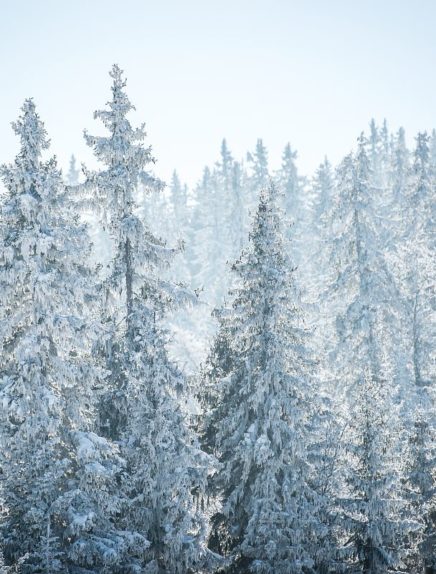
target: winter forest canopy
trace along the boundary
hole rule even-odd
[[[261,574],[436,573],[435,392],[434,193],[436,189],[436,133],[418,133],[409,148],[403,128],[395,133],[373,121],[350,145],[351,152],[335,167],[326,158],[311,178],[298,173],[296,151],[287,143],[279,170],[270,171],[265,143],[259,139],[243,161],[235,159],[225,139],[216,163],[206,168],[192,190],[175,173],[167,185],[153,174],[154,157],[143,126],[130,125],[131,104],[123,72],[115,64],[111,70],[109,103],[94,114],[105,135],[83,134],[98,163],[98,169],[79,168],[74,156],[65,177],[50,152],[50,141],[32,98],[25,101],[13,129],[21,145],[17,157],[0,168],[3,185],[0,213],[0,573],[140,574],[251,573]]]

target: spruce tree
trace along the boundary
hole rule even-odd
[[[221,190],[216,171],[212,171],[209,167],[205,167],[201,181],[196,186],[194,195],[195,203],[192,221],[194,230],[194,239],[195,243],[192,247],[193,253],[192,268],[192,284],[195,289],[201,289],[203,299],[210,304],[215,305],[222,300],[224,289],[222,281],[226,274],[225,261],[226,252],[222,244],[222,231],[221,227],[223,216],[221,198]]]
[[[436,549],[436,505],[434,500],[435,484],[435,442],[436,430],[434,421],[435,391],[432,379],[432,367],[434,363],[434,275],[432,231],[433,227],[432,200],[434,193],[434,181],[432,171],[429,138],[425,132],[417,135],[403,213],[407,224],[399,252],[401,271],[400,276],[407,303],[407,317],[410,327],[406,335],[410,342],[412,371],[409,414],[411,422],[410,437],[410,481],[413,505],[417,513],[424,520],[424,535],[419,554],[424,567],[429,570],[436,569],[435,553]]]
[[[118,439],[126,423],[126,378],[123,361],[123,342],[126,336],[132,338],[132,316],[135,284],[141,279],[136,276],[140,264],[153,257],[153,248],[165,250],[163,243],[153,246],[153,237],[147,237],[135,212],[135,194],[140,184],[159,191],[163,184],[150,173],[148,166],[154,163],[150,148],[143,145],[145,134],[144,125],[133,129],[126,115],[134,109],[124,90],[125,84],[120,68],[114,65],[110,73],[112,80],[112,99],[109,103],[109,109],[95,112],[94,117],[100,119],[110,132],[109,136],[94,137],[85,132],[85,139],[98,158],[107,168],[97,172],[87,172],[87,186],[97,193],[98,207],[103,217],[103,222],[113,243],[114,251],[102,288],[104,300],[104,312],[108,333],[106,341],[105,355],[107,367],[110,372],[109,391],[102,405],[101,414],[102,427],[111,439]]]
[[[2,352],[0,361],[2,408],[1,413],[2,467],[5,505],[7,512],[2,535],[7,563],[14,565],[23,562],[23,572],[60,571],[88,566],[96,571],[126,561],[126,552],[147,544],[144,538],[115,530],[110,520],[117,511],[114,489],[114,474],[121,465],[114,446],[93,433],[95,405],[105,373],[91,357],[93,343],[99,335],[98,321],[91,315],[94,287],[86,262],[90,246],[85,227],[78,223],[55,160],[42,161],[41,154],[49,145],[44,127],[37,114],[32,100],[25,100],[22,115],[13,126],[22,144],[14,164],[2,166],[1,173],[7,192],[2,208],[2,241],[0,255],[0,282],[2,291],[0,341]]]
[[[305,349],[305,333],[302,325],[293,276],[293,269],[285,248],[281,227],[280,197],[276,187],[272,184],[262,192],[253,225],[248,248],[232,267],[240,285],[232,293],[234,300],[232,305],[219,311],[220,328],[206,372],[206,401],[211,411],[207,414],[204,432],[204,445],[219,459],[220,467],[212,482],[212,493],[222,499],[222,507],[213,518],[213,529],[210,546],[232,557],[231,572],[299,573],[311,570],[315,563],[316,541],[322,530],[316,512],[317,496],[310,484],[311,467],[307,457],[310,444],[308,428],[312,422],[311,403],[312,399],[311,368]]]
[[[344,452],[343,469],[347,496],[343,497],[343,512],[342,527],[350,535],[343,549],[348,562],[348,572],[361,572],[367,574],[381,574],[401,567],[412,522],[403,487],[404,467],[398,464],[398,460],[404,460],[405,453],[397,406],[398,391],[394,377],[396,364],[395,343],[399,328],[396,321],[401,315],[400,299],[380,248],[380,223],[374,206],[375,202],[367,140],[361,136],[356,157],[347,156],[338,170],[338,192],[335,199],[331,262],[337,274],[332,289],[335,294],[334,310],[336,314],[337,342],[335,362],[339,367],[337,378],[342,384],[349,408],[349,423],[344,434]]]
[[[290,142],[285,147],[282,156],[282,164],[276,175],[277,184],[282,191],[284,199],[284,210],[289,220],[296,221],[302,217],[303,205],[301,194],[301,178],[299,177],[296,164],[297,152],[291,148]]]
[[[77,186],[79,183],[80,174],[80,170],[76,167],[76,158],[73,154],[70,159],[69,168],[67,176],[67,184],[70,186]]]
[[[126,115],[132,108],[125,90],[125,81],[117,65],[111,71],[113,96],[108,111],[96,112],[95,116],[101,119],[110,132],[108,137],[85,137],[98,157],[107,167],[102,171],[89,175],[89,182],[94,185],[106,206],[114,247],[111,269],[106,285],[119,321],[114,337],[116,348],[111,363],[117,395],[118,416],[112,429],[122,446],[122,452],[127,462],[126,473],[122,482],[122,500],[121,523],[141,534],[151,543],[140,563],[143,572],[175,574],[201,570],[208,561],[205,540],[207,529],[201,506],[203,486],[208,472],[208,458],[199,449],[193,436],[187,426],[177,400],[184,393],[185,381],[181,373],[170,361],[165,348],[167,341],[162,322],[168,310],[186,302],[193,302],[196,298],[182,286],[173,285],[162,277],[162,270],[168,267],[177,250],[168,248],[163,240],[153,235],[147,222],[138,217],[134,202],[134,192],[140,182],[155,190],[162,186],[146,170],[152,160],[150,149],[143,146],[145,134],[142,128],[133,129]]]
[[[247,186],[247,204],[250,209],[256,209],[260,192],[264,188],[269,185],[269,174],[268,151],[262,139],[258,139],[256,143],[255,152],[247,152],[247,159],[250,169],[247,179],[246,188]]]

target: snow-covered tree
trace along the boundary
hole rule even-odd
[[[314,220],[314,224],[320,227],[325,227],[328,223],[328,214],[330,211],[333,203],[334,185],[334,178],[331,164],[327,158],[325,158],[316,171],[312,186],[313,191],[312,192],[313,199],[312,212]]]
[[[247,155],[247,159],[250,164],[252,172],[251,175],[252,180],[257,189],[260,190],[267,186],[269,181],[268,152],[264,144],[262,139],[257,139],[256,146],[254,153],[249,152]]]
[[[5,565],[4,556],[2,550],[0,546],[0,574],[10,574],[11,570],[10,568]]]
[[[305,273],[305,279],[313,285],[312,290],[315,293],[318,300],[322,300],[322,294],[327,284],[327,278],[331,272],[328,262],[328,248],[331,238],[331,220],[330,215],[333,207],[335,190],[334,183],[334,177],[331,164],[326,157],[324,161],[317,169],[311,185],[312,202],[309,229],[312,236],[311,241],[306,241],[309,245],[310,256],[306,265],[310,268],[309,273]]]
[[[131,364],[129,394],[129,417],[124,439],[124,450],[128,465],[128,473],[122,486],[127,501],[124,516],[125,524],[132,526],[147,537],[151,544],[144,560],[144,572],[177,574],[206,571],[216,560],[206,547],[208,528],[204,510],[205,499],[204,495],[210,460],[200,449],[195,438],[187,426],[178,398],[182,397],[186,383],[182,374],[169,360],[165,349],[167,337],[158,324],[161,320],[161,312],[155,309],[152,302],[148,301],[136,311],[135,347],[130,350],[129,357]]]
[[[404,128],[400,128],[394,141],[393,152],[393,180],[392,191],[393,199],[396,203],[401,204],[407,192],[407,188],[409,172],[410,154],[407,148],[405,138],[405,132]]]
[[[257,204],[259,192],[269,184],[269,178],[268,151],[262,139],[257,139],[255,151],[247,153],[247,161],[250,167],[250,172],[247,183],[248,193],[247,202],[249,206],[254,208]]]
[[[2,240],[0,254],[0,282],[2,293],[0,312],[0,342],[2,351],[0,362],[2,409],[0,418],[2,448],[3,494],[7,511],[2,537],[7,561],[12,564],[24,562],[24,572],[65,571],[72,565],[94,567],[94,571],[125,559],[125,551],[145,540],[138,536],[133,541],[128,532],[118,532],[112,527],[111,517],[116,511],[113,473],[120,465],[113,446],[92,433],[94,409],[104,372],[91,357],[93,343],[99,334],[98,321],[92,316],[93,284],[86,262],[90,247],[86,229],[77,221],[55,160],[41,161],[41,153],[49,147],[46,132],[37,114],[32,100],[25,101],[20,119],[12,125],[22,144],[14,164],[1,166],[1,174],[7,193],[2,209]],[[86,459],[82,456],[83,444],[92,442],[94,447],[88,450]]]
[[[429,139],[426,133],[420,133],[417,137],[417,143],[415,151],[408,197],[408,203],[406,215],[409,222],[406,240],[406,250],[408,277],[409,299],[413,328],[413,363],[415,383],[419,387],[430,383],[431,363],[435,361],[432,328],[435,318],[433,306],[434,302],[434,290],[435,278],[433,260],[434,200],[435,187],[430,160]]]
[[[203,290],[203,298],[207,301],[213,303],[221,298],[222,285],[221,280],[225,273],[225,257],[220,240],[221,234],[220,229],[221,209],[218,183],[214,173],[206,166],[201,180],[196,186],[194,195],[195,199],[192,221],[195,244],[191,246],[192,252],[191,268],[192,272],[192,287]]]
[[[220,242],[223,255],[223,261],[227,262],[236,258],[240,251],[244,242],[246,233],[248,236],[247,219],[247,209],[244,205],[243,170],[241,163],[234,160],[228,148],[226,140],[224,139],[221,146],[221,154],[220,161],[216,163],[215,170],[215,176],[217,180],[220,206],[220,213],[218,223],[219,242]]]
[[[434,187],[429,142],[429,138],[426,133],[419,133],[416,139],[417,144],[415,150],[402,213],[407,224],[403,228],[402,242],[399,248],[397,263],[401,269],[400,278],[407,305],[407,322],[409,329],[403,334],[410,343],[411,353],[411,384],[408,414],[411,422],[410,437],[410,482],[413,490],[412,499],[416,511],[424,520],[424,539],[421,545],[421,559],[426,568],[436,568],[435,556],[436,546],[436,503],[434,499],[435,485],[435,426],[434,422],[435,390],[432,374],[435,361],[434,350],[434,328],[435,322],[434,299],[434,288],[435,280],[433,259],[432,218]]]
[[[170,190],[170,194],[173,218],[175,223],[176,223],[183,229],[187,225],[188,191],[186,184],[182,184],[178,175],[177,171],[174,170],[171,181]]]
[[[435,551],[436,543],[435,479],[434,474],[436,454],[436,431],[431,409],[432,401],[426,394],[425,390],[421,389],[415,404],[413,413],[414,419],[413,426],[409,434],[408,480],[409,492],[409,499],[416,515],[423,521],[423,532],[417,533],[406,563],[411,571],[423,571],[430,574],[436,570],[436,556]]]
[[[80,170],[76,166],[76,158],[73,154],[70,159],[69,165],[69,169],[67,175],[67,184],[70,186],[77,186],[79,183],[80,174]]]
[[[223,138],[220,151],[220,160],[217,164],[217,170],[223,186],[224,190],[229,191],[231,187],[233,162],[234,162],[232,155],[228,147],[226,139]]]
[[[110,131],[109,137],[86,137],[100,161],[107,166],[105,170],[89,175],[89,182],[95,186],[106,207],[114,246],[114,253],[106,287],[121,326],[116,333],[115,363],[110,362],[124,418],[112,431],[120,439],[127,466],[122,485],[123,500],[122,523],[144,536],[151,543],[140,563],[143,572],[176,574],[202,568],[207,561],[205,538],[207,534],[206,522],[199,504],[208,470],[208,458],[199,449],[187,426],[177,401],[177,395],[183,393],[185,384],[184,377],[168,358],[165,348],[166,338],[161,326],[167,310],[195,298],[182,286],[174,285],[162,278],[162,270],[168,267],[177,250],[168,248],[163,240],[153,235],[147,223],[135,214],[134,191],[140,182],[155,190],[162,185],[146,171],[151,159],[150,148],[143,147],[144,130],[132,128],[126,116],[132,107],[126,94],[121,70],[116,65],[111,70],[113,99],[109,104],[109,110],[95,113]]]
[[[205,388],[210,410],[205,419],[204,445],[216,455],[221,465],[212,482],[212,494],[222,498],[222,507],[213,518],[213,533],[209,544],[233,558],[231,572],[294,573],[310,571],[316,560],[316,541],[323,530],[316,513],[317,497],[310,484],[311,467],[308,461],[310,442],[308,429],[311,423],[313,394],[310,362],[305,350],[305,332],[302,324],[291,264],[285,248],[281,227],[280,197],[276,187],[272,183],[261,194],[247,250],[232,267],[239,281],[231,307],[219,310],[220,328],[206,372]]]
[[[302,185],[301,178],[299,177],[296,164],[297,152],[291,148],[290,142],[285,147],[282,156],[282,163],[280,168],[276,174],[276,181],[283,194],[285,212],[289,220],[294,222],[301,219],[303,210]]]
[[[150,173],[149,166],[154,163],[150,148],[143,145],[145,134],[144,125],[133,129],[126,115],[134,109],[127,96],[124,89],[126,83],[118,66],[114,65],[110,73],[113,80],[112,89],[112,100],[108,103],[109,109],[95,112],[94,117],[101,120],[110,133],[108,136],[92,136],[85,132],[86,143],[91,146],[98,160],[106,166],[104,170],[87,173],[87,185],[96,191],[100,211],[114,246],[113,258],[110,263],[103,287],[105,302],[105,311],[109,334],[106,341],[105,355],[110,375],[110,390],[101,409],[102,424],[111,438],[117,438],[125,425],[126,408],[126,379],[122,343],[126,334],[130,339],[132,334],[133,304],[136,284],[141,281],[140,265],[154,254],[149,252],[154,248],[152,237],[147,237],[147,231],[143,230],[135,211],[135,197],[139,184],[150,189],[162,190],[163,184]]]
[[[342,162],[338,174],[338,188],[335,201],[332,249],[332,264],[337,274],[332,289],[335,294],[335,303],[337,331],[337,352],[334,359],[339,368],[337,377],[342,383],[349,406],[349,425],[344,437],[346,460],[343,467],[348,492],[343,501],[343,526],[349,533],[344,549],[349,564],[347,572],[363,572],[371,574],[393,571],[400,566],[411,524],[407,520],[407,506],[401,484],[404,469],[401,465],[401,428],[399,424],[395,398],[399,395],[394,381],[396,358],[394,348],[399,327],[397,321],[401,313],[400,299],[380,249],[380,224],[373,206],[375,189],[372,184],[371,169],[367,151],[368,141],[361,135],[356,157],[349,156]]]
[[[230,222],[231,251],[229,255],[229,261],[235,260],[248,240],[248,229],[249,215],[248,210],[244,203],[246,194],[245,190],[243,186],[244,170],[243,165],[239,162],[234,161],[232,168],[231,203],[231,208],[229,216]]]
[[[231,256],[235,243],[241,240],[243,230],[235,228],[235,220],[240,220],[243,224],[243,216],[241,212],[241,176],[228,148],[224,139],[221,148],[220,159],[215,165],[214,169],[205,168],[202,179],[195,188],[195,204],[191,221],[193,232],[191,249],[193,254],[193,271],[192,286],[203,290],[203,299],[213,307],[222,303],[229,281],[229,276],[227,263]]]
[[[247,176],[245,172],[243,163],[234,160],[228,148],[225,138],[222,143],[220,161],[216,163],[214,174],[217,181],[220,206],[220,212],[218,220],[218,232],[219,242],[226,271],[224,289],[221,293],[222,297],[229,284],[228,262],[235,260],[248,240],[249,224],[249,211],[253,206],[253,197],[250,197],[249,186],[247,186]],[[222,300],[215,299],[214,304],[221,304]]]

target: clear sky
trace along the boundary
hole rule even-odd
[[[199,178],[204,165],[216,161],[223,136],[238,159],[262,137],[269,149],[272,167],[279,166],[281,150],[288,140],[298,150],[300,171],[309,174],[327,154],[334,163],[349,151],[360,131],[366,127],[371,117],[381,122],[385,116],[393,130],[405,126],[410,142],[417,131],[436,127],[436,0],[8,0],[0,0],[0,162],[12,160],[18,146],[10,125],[25,97],[33,96],[52,140],[52,150],[65,168],[71,152],[84,162],[93,163],[81,133],[85,127],[92,133],[103,133],[92,113],[110,98],[109,68],[115,61],[126,71],[129,95],[137,110],[132,116],[132,122],[146,122],[150,142],[157,158],[156,174],[168,179],[174,167],[190,184]]]

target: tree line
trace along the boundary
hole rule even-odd
[[[408,149],[403,128],[394,134],[374,123],[335,169],[326,158],[311,179],[298,174],[296,151],[286,145],[280,169],[272,173],[262,139],[244,161],[235,161],[224,139],[219,160],[191,191],[175,173],[168,188],[153,173],[154,158],[143,125],[134,128],[127,117],[132,109],[122,71],[115,64],[110,71],[112,96],[105,109],[93,114],[106,128],[106,136],[84,135],[101,168],[78,170],[72,159],[66,183],[55,157],[44,159],[49,137],[31,99],[26,100],[13,127],[21,146],[14,162],[0,167],[4,189],[0,213],[0,573],[151,574],[227,573],[296,574],[436,572],[436,544],[434,372],[434,192],[436,188],[436,134],[418,133],[413,151]],[[207,352],[199,366],[196,353],[199,345]]]

